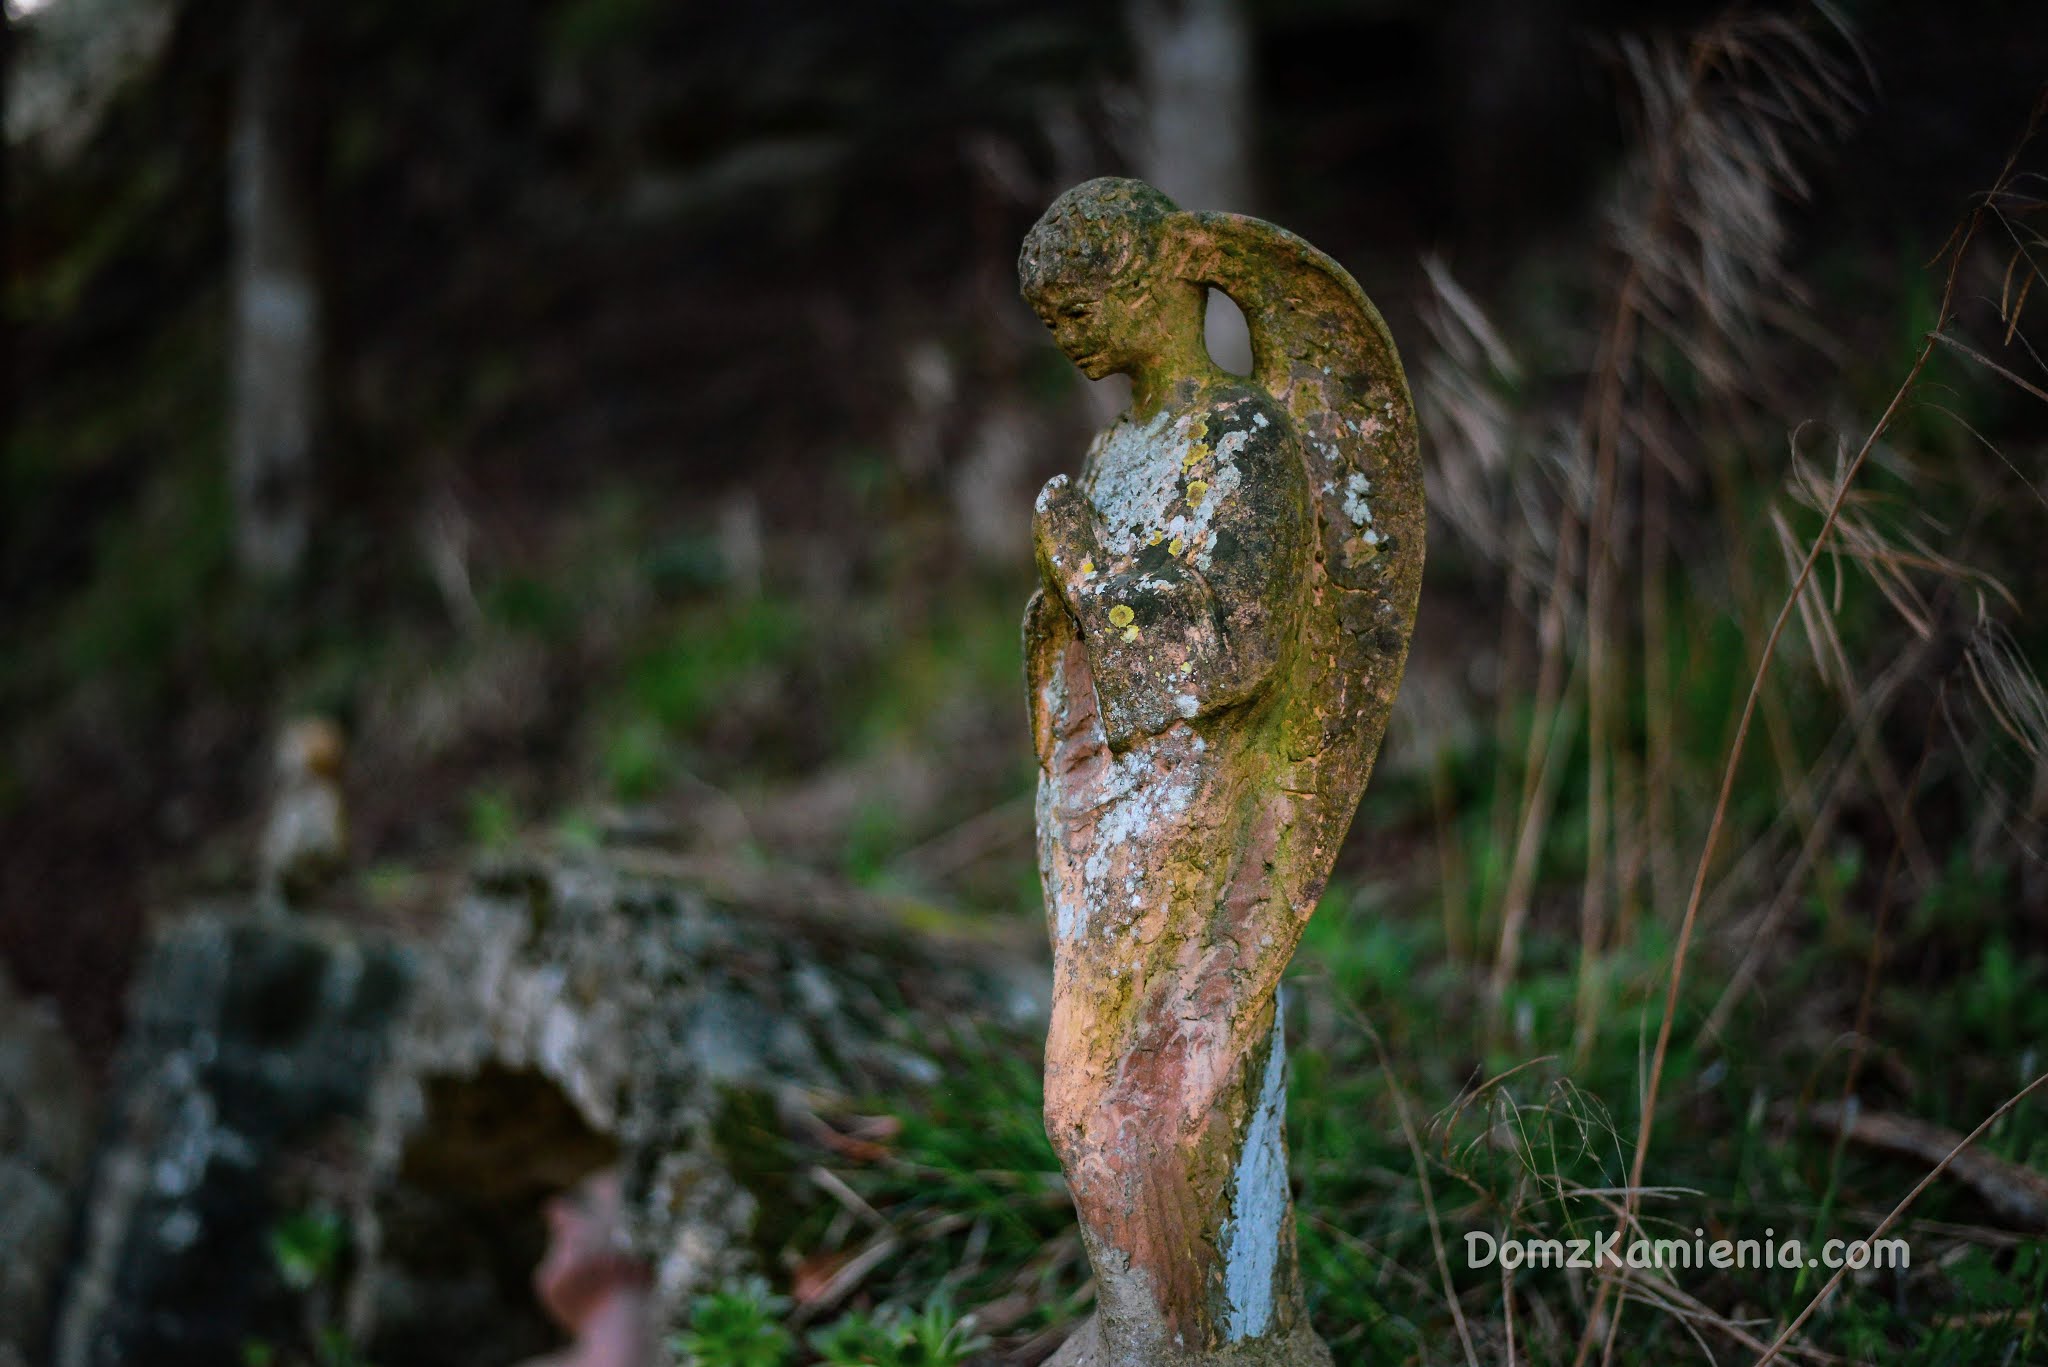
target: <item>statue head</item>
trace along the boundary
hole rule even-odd
[[[1204,293],[1186,281],[1161,279],[1153,270],[1178,207],[1162,193],[1141,180],[1105,177],[1087,181],[1061,194],[1025,237],[1018,261],[1021,293],[1074,364],[1091,379],[1133,370],[1160,353],[1167,334],[1188,328],[1190,305],[1197,336]]]

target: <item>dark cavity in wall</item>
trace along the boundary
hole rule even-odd
[[[550,1350],[563,1342],[536,1302],[532,1276],[546,1249],[544,1203],[589,1175],[617,1163],[617,1145],[591,1128],[558,1086],[539,1072],[489,1064],[472,1076],[432,1078],[425,1083],[427,1118],[404,1153],[398,1183],[379,1200],[380,1247],[368,1358],[389,1367],[498,1367]]]

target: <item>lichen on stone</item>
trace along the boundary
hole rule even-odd
[[[1040,779],[1040,855],[1056,962],[1056,999],[1047,1048],[1046,1114],[1098,1277],[1101,1315],[1054,1363],[1155,1367],[1329,1363],[1302,1306],[1285,1174],[1277,987],[1371,770],[1412,627],[1422,548],[1422,491],[1405,382],[1383,323],[1343,270],[1285,231],[1238,215],[1161,213],[1156,191],[1096,182],[1064,196],[1028,239],[1024,291],[1078,364],[1133,374],[1133,408],[1093,442],[1077,479],[1042,496],[1034,525],[1046,578],[1027,616],[1026,649]],[[1249,379],[1218,371],[1201,350],[1201,308],[1212,286],[1243,308],[1258,358]],[[1055,279],[1101,300],[1087,329],[1064,322],[1041,296]],[[1097,581],[1059,569],[1074,562],[1102,568]],[[1106,598],[1111,632],[1087,626]]]

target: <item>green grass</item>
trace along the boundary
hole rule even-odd
[[[1483,977],[1446,956],[1436,918],[1404,915],[1381,897],[1336,889],[1314,919],[1289,992],[1292,1050],[1290,1141],[1298,1198],[1300,1248],[1315,1320],[1342,1362],[1434,1363],[1461,1360],[1431,1244],[1431,1216],[1393,1098],[1399,1086],[1416,1127],[1456,1293],[1486,1361],[1501,1361],[1503,1300],[1499,1272],[1464,1267],[1465,1233],[1590,1238],[1613,1227],[1609,1191],[1628,1181],[1641,1050],[1654,1015],[1638,1011],[1638,1029],[1612,1029],[1576,1068],[1559,1061],[1572,1036],[1573,963],[1544,945],[1515,997],[1531,1006],[1504,1039],[1481,1012]],[[779,1302],[791,1362],[923,1362],[947,1357],[835,1356],[927,1311],[933,1294],[969,1311],[1029,1287],[1035,1308],[994,1338],[997,1349],[1085,1313],[1065,1202],[1040,1121],[1037,1061],[1030,1042],[983,1031],[951,1041],[944,1081],[919,1098],[879,1098],[897,1124],[871,1161],[823,1159],[900,1238],[900,1246],[862,1282],[852,1312],[805,1334]],[[1770,1018],[1759,1014],[1744,1035],[1710,1056],[1674,1053],[1660,1136],[1643,1213],[1655,1237],[1729,1237],[1857,1238],[1919,1176],[1915,1165],[1844,1148],[1817,1132],[1789,1130],[1769,1106],[1802,1073],[1823,1097],[1840,1076],[1798,1042],[1773,1040]],[[1912,1241],[1912,1271],[1846,1287],[1808,1329],[1809,1343],[1854,1362],[2030,1362],[2043,1347],[2030,1315],[2047,1284],[2042,1247],[1976,1244],[1967,1230],[1981,1215],[1968,1193],[1939,1185],[1900,1231]],[[1817,1292],[1820,1273],[1705,1270],[1673,1273],[1676,1287],[1719,1313],[1781,1324]],[[1584,1311],[1584,1286],[1557,1269],[1518,1272],[1515,1290],[1519,1361],[1568,1361]],[[867,1247],[876,1230],[815,1188],[796,1184],[803,1208],[789,1228],[785,1258],[835,1260]],[[1669,1311],[1630,1305],[1615,1360],[1636,1365],[1706,1360],[1686,1327]],[[2038,1109],[1993,1136],[1993,1150],[2021,1160],[2046,1158]],[[1973,1008],[1961,995],[1919,1015],[1924,1029],[1952,1041],[1968,1030]],[[1644,1003],[1662,968],[1650,955],[1616,972],[1619,998]],[[1720,1361],[1747,1360],[1733,1340],[1703,1327]],[[2001,1099],[1986,1084],[1964,1106],[1986,1111]],[[2009,970],[1985,967],[1987,984]],[[1951,1081],[1928,1074],[1930,1092]]]
[[[916,1311],[893,1304],[874,1311],[855,1310],[801,1337],[781,1322],[792,1306],[788,1298],[773,1293],[763,1280],[754,1278],[729,1285],[691,1302],[688,1328],[675,1339],[674,1348],[683,1367],[784,1367],[798,1358],[827,1367],[961,1367],[974,1361],[990,1341],[975,1332],[971,1319],[962,1319],[942,1297]]]
[[[1627,1183],[1638,1099],[1637,1076],[1665,958],[1657,951],[1612,966],[1619,1009],[1591,1056],[1568,1069],[1574,965],[1568,952],[1534,947],[1512,997],[1524,1024],[1503,1042],[1478,1008],[1486,987],[1469,969],[1446,959],[1435,923],[1338,891],[1318,911],[1298,963],[1308,1040],[1295,1052],[1291,1131],[1302,1213],[1302,1254],[1318,1321],[1343,1360],[1453,1361],[1455,1338],[1431,1252],[1429,1218],[1391,1095],[1403,1087],[1418,1128],[1463,1310],[1499,1344],[1503,1302],[1497,1272],[1465,1274],[1461,1251],[1466,1231],[1572,1237],[1613,1227],[1607,1201],[1570,1192],[1610,1190]],[[1674,1053],[1648,1182],[1677,1190],[1642,1204],[1657,1233],[1688,1237],[1693,1229],[1818,1240],[1859,1237],[1920,1175],[1917,1165],[1843,1148],[1822,1134],[1788,1130],[1764,1105],[1804,1081],[1826,1100],[1841,1083],[1840,1059],[1781,1036],[1770,1013],[1751,1013],[1723,1050]],[[1980,1247],[1967,1235],[1933,1234],[1924,1219],[1965,1225],[1982,1218],[1974,1199],[1951,1184],[1932,1189],[1903,1229],[1914,1242],[1914,1271],[1845,1292],[1808,1330],[1811,1342],[1857,1361],[2029,1361],[2041,1348],[2026,1307],[2039,1305],[2040,1246]],[[1994,948],[1971,989],[1891,1006],[1923,1038],[1993,1056],[2012,1048],[1980,1037],[1986,1018],[2035,1029],[2044,994]],[[1521,1351],[1536,1361],[1567,1360],[1584,1311],[1579,1287],[1547,1268],[1520,1273],[1516,1302]],[[1722,1272],[1675,1273],[1678,1287],[1713,1307],[1735,1306],[1782,1324],[1816,1292],[1822,1274]],[[1979,1079],[1959,1106],[1938,1066],[1918,1075],[1926,1092],[1899,1107],[1967,1129],[2020,1085],[2018,1077]],[[1637,1306],[1627,1314],[1617,1360],[1643,1363],[1704,1359],[1673,1315]],[[1990,1147],[2022,1161],[2042,1158],[2042,1109],[2011,1117],[2014,1138]],[[1815,984],[1852,975],[1856,959],[1814,963]],[[1569,1332],[1545,1345],[1539,1303]],[[1371,1042],[1368,1025],[1386,1039],[1391,1076]],[[1478,1083],[1525,1064],[1492,1088]],[[1724,1337],[1715,1350],[1745,1357]]]

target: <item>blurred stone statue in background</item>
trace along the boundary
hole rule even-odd
[[[326,888],[344,870],[347,854],[346,816],[341,780],[345,746],[340,728],[324,717],[296,719],[281,730],[274,748],[270,805],[259,853],[259,885],[262,905],[272,912],[302,905]]]
[[[1033,529],[1041,581],[1024,622],[1030,713],[1039,765],[1038,840],[1055,960],[1055,1004],[1047,1047],[1046,1122],[1069,1182],[1098,1286],[1098,1312],[1053,1359],[1066,1367],[1330,1362],[1303,1309],[1286,1162],[1280,979],[1322,891],[1369,774],[1401,678],[1419,592],[1424,540],[1423,495],[1411,401],[1395,348],[1379,315],[1344,270],[1289,232],[1243,215],[1184,212],[1143,181],[1100,178],[1063,194],[1026,237],[1019,264],[1023,295],[1076,366],[1092,379],[1129,374],[1132,405],[1090,448],[1077,479],[1056,476],[1039,495]],[[1254,350],[1249,378],[1222,371],[1204,349],[1204,307],[1212,286],[1244,310]]]
[[[536,1292],[551,1318],[575,1340],[564,1350],[529,1362],[524,1367],[652,1367],[656,1360],[650,1299],[652,1278],[645,1261],[633,1252],[625,1226],[618,1175],[608,1172],[589,1178],[574,1190],[549,1202],[546,1212],[549,1235],[547,1254],[533,1276]]]

